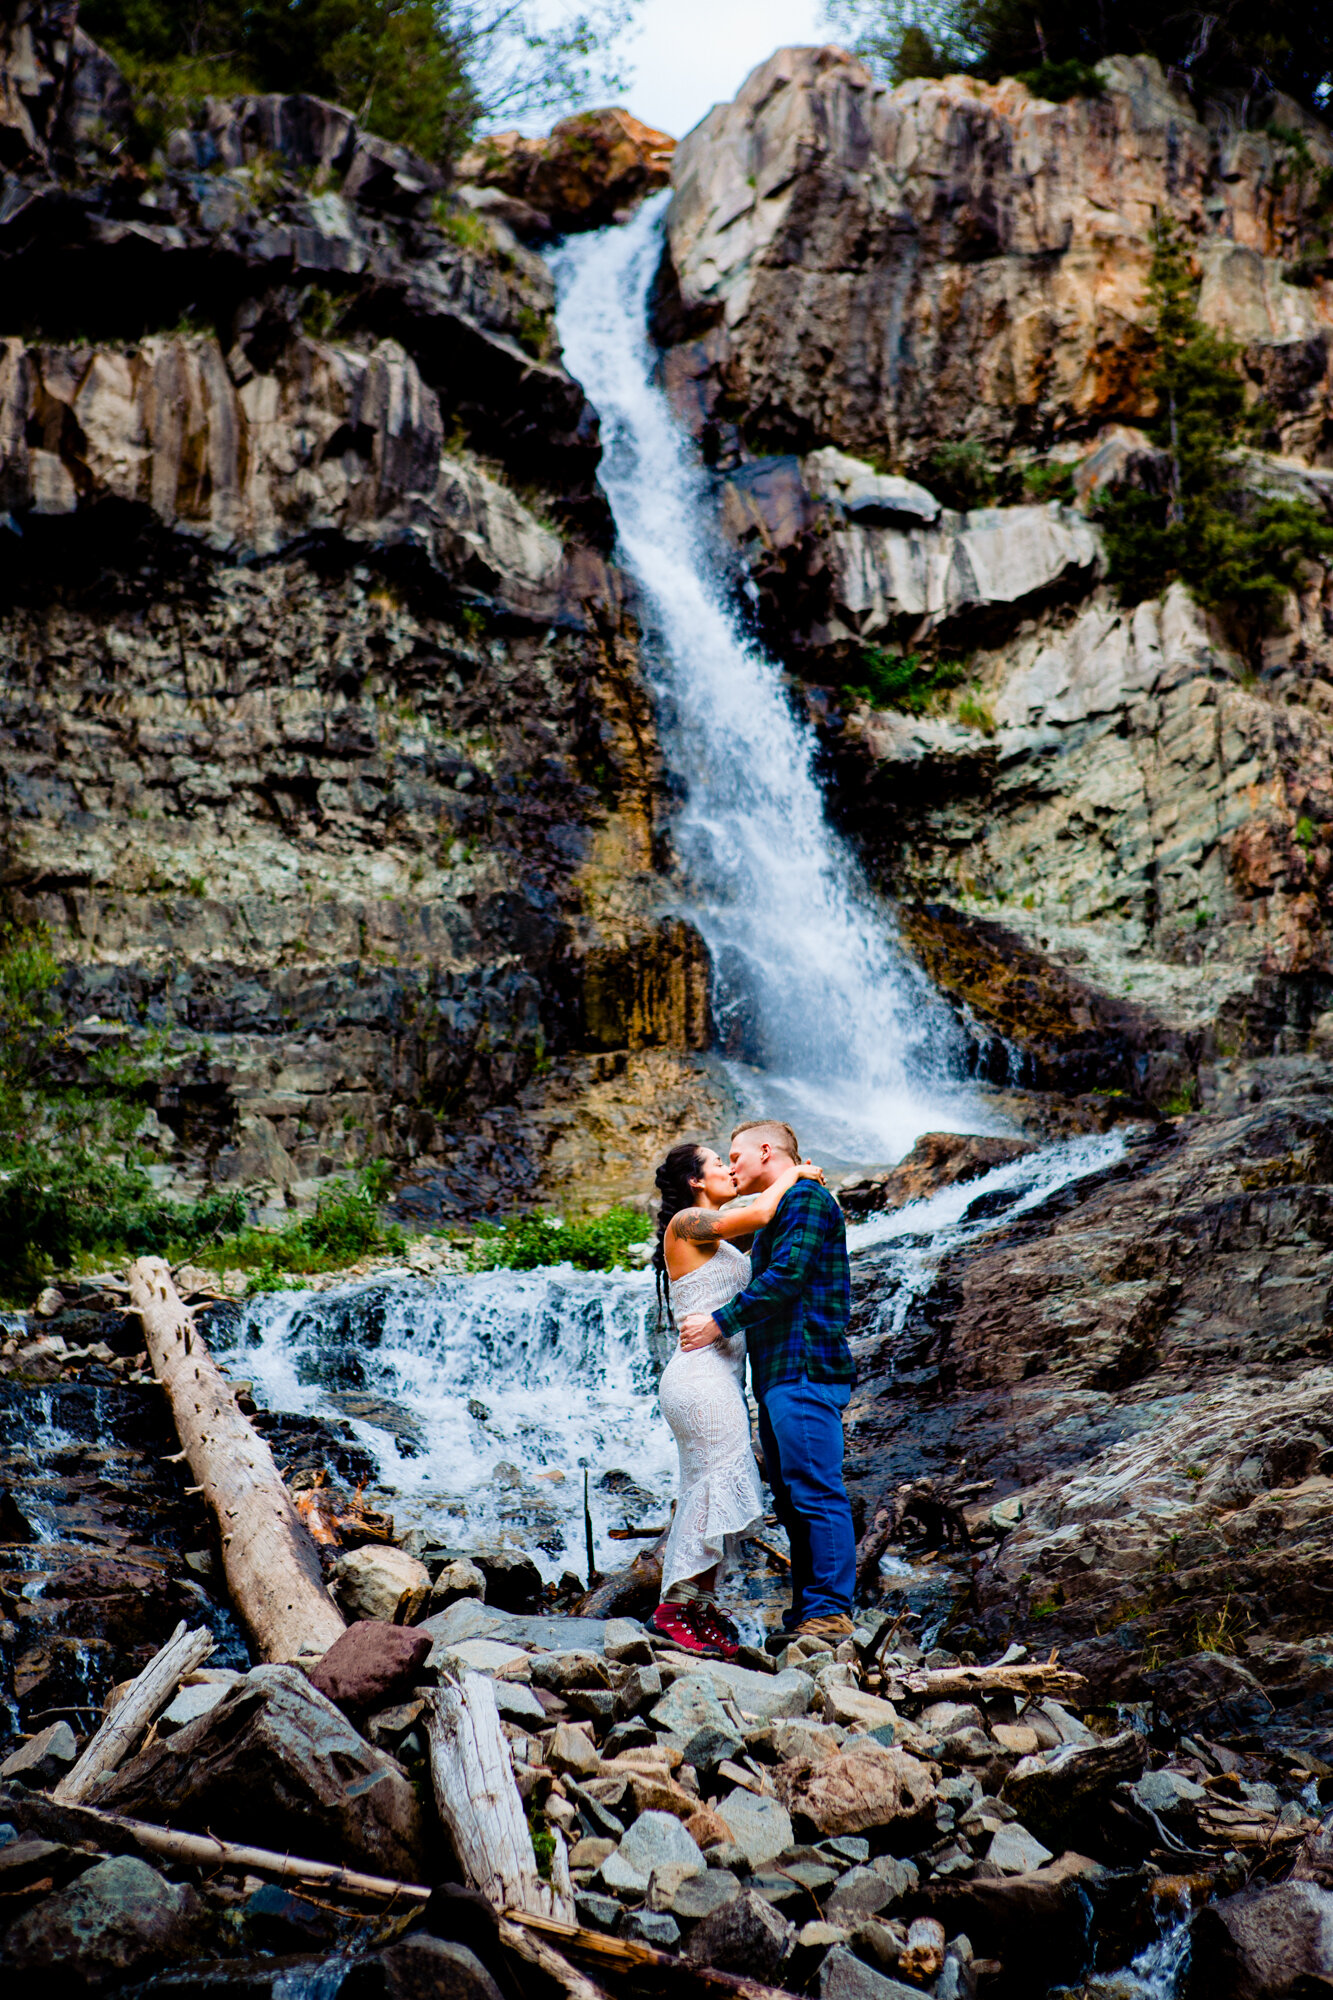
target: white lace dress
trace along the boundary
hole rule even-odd
[[[737,1541],[763,1523],[763,1499],[751,1442],[749,1414],[744,1392],[745,1337],[739,1334],[690,1352],[678,1348],[662,1375],[659,1389],[660,1407],[677,1441],[679,1456],[679,1490],[675,1515],[663,1558],[663,1591],[720,1563],[724,1572]],[[701,1268],[671,1282],[670,1303],[677,1324],[689,1314],[713,1313],[748,1285],[751,1259],[724,1240]]]

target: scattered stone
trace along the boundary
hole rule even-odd
[[[1183,1774],[1168,1770],[1146,1771],[1132,1787],[1132,1795],[1138,1804],[1153,1813],[1170,1817],[1192,1806],[1207,1803],[1209,1795],[1203,1786]]]
[[[790,1813],[809,1820],[820,1834],[838,1835],[886,1825],[924,1813],[936,1794],[929,1767],[904,1749],[888,1748],[867,1739],[856,1739],[821,1763],[780,1766],[777,1775],[778,1790]]]
[[[571,1850],[568,1857],[571,1870],[593,1872],[600,1868],[607,1856],[616,1850],[616,1840],[601,1836],[585,1836],[579,1840]]]
[[[571,1773],[580,1778],[596,1777],[601,1768],[601,1759],[594,1744],[583,1730],[562,1722],[553,1732],[545,1754],[545,1762],[558,1773]]]
[[[674,1681],[650,1712],[650,1720],[657,1729],[673,1737],[681,1749],[703,1729],[712,1729],[721,1735],[734,1734],[735,1727],[713,1689],[712,1683],[696,1677],[685,1677]]]
[[[652,1875],[677,1867],[688,1873],[704,1873],[706,1866],[702,1854],[680,1820],[668,1814],[650,1811],[637,1818],[622,1838],[617,1849],[602,1863],[600,1873],[603,1885],[614,1893],[646,1895]]]
[[[540,1728],[546,1725],[546,1713],[536,1693],[524,1682],[501,1678],[493,1681],[493,1689],[499,1714],[505,1720],[520,1724],[533,1724]]]
[[[431,1651],[431,1640],[421,1632],[394,1627],[378,1621],[364,1620],[351,1625],[308,1673],[310,1684],[335,1705],[353,1714],[385,1707],[411,1693]]]
[[[820,1968],[820,2000],[920,2000],[920,1990],[888,1977],[866,1964],[843,1944],[831,1950]]]
[[[190,1956],[203,1925],[204,1911],[192,1888],[169,1884],[157,1871],[136,1857],[121,1856],[96,1863],[65,1888],[47,1897],[12,1924],[5,1935],[6,1965],[33,1980],[38,1973],[57,1973],[67,1992],[117,1985],[131,1976],[141,1976]]]
[[[1022,1725],[1009,1725],[997,1723],[991,1725],[991,1735],[1002,1750],[1012,1755],[1023,1756],[1034,1754],[1040,1747],[1038,1735],[1035,1729]]]
[[[850,1939],[851,1948],[857,1956],[888,1974],[896,1974],[900,1956],[907,1943],[907,1932],[903,1926],[881,1918],[870,1918],[862,1921],[853,1928]]]
[[[718,1803],[716,1810],[719,1818],[726,1824],[733,1842],[744,1851],[752,1870],[757,1871],[769,1865],[792,1844],[793,1832],[790,1814],[778,1800],[759,1797],[749,1791],[737,1789]]]
[[[1143,1772],[1147,1754],[1143,1737],[1129,1729],[1087,1748],[1071,1746],[1046,1755],[1022,1758],[1005,1779],[1000,1794],[1002,1802],[1012,1807],[1024,1825],[1054,1850],[1078,1845],[1099,1833],[1107,1801],[1120,1783],[1137,1779]]]
[[[261,1831],[266,1845],[317,1858],[341,1861],[398,1879],[419,1880],[421,1815],[414,1789],[392,1757],[364,1741],[343,1714],[292,1665],[256,1666],[210,1714],[147,1747],[110,1779],[97,1803],[113,1811],[252,1843]]]
[[[692,1934],[685,1955],[694,1963],[734,1972],[762,1982],[776,1983],[795,1944],[795,1927],[751,1888],[745,1889],[700,1921]]]
[[[367,1718],[364,1732],[368,1740],[380,1748],[392,1751],[397,1749],[408,1734],[421,1719],[425,1711],[425,1702],[419,1698],[377,1711]]]
[[[693,1767],[701,1778],[712,1779],[720,1764],[739,1755],[744,1746],[734,1730],[721,1730],[708,1725],[694,1734],[683,1747],[684,1761]]]
[[[39,1294],[33,1308],[34,1315],[43,1318],[54,1318],[64,1311],[65,1303],[62,1293],[54,1287],[46,1287]]]
[[[587,1928],[609,1934],[615,1931],[623,1913],[623,1905],[612,1896],[582,1890],[576,1892],[575,1899],[576,1917],[579,1924]]]
[[[376,1544],[354,1549],[340,1556],[334,1568],[334,1586],[338,1601],[349,1617],[410,1626],[425,1606],[431,1588],[429,1572],[421,1562],[397,1547]]]
[[[461,1558],[445,1563],[436,1573],[430,1589],[429,1607],[432,1614],[443,1610],[460,1599],[485,1599],[486,1581],[480,1569],[467,1559]]]
[[[620,1925],[620,1935],[666,1951],[674,1951],[680,1940],[680,1928],[672,1916],[664,1911],[641,1910],[625,1914]]]
[[[729,1871],[741,1876],[748,1876],[751,1871],[749,1858],[744,1849],[731,1839],[710,1848],[707,1857],[710,1868]]]
[[[676,1887],[669,1904],[671,1914],[683,1922],[698,1922],[735,1899],[741,1892],[741,1880],[731,1870],[710,1868],[702,1875],[693,1875],[685,1879]]]
[[[47,1726],[13,1751],[0,1766],[0,1778],[16,1780],[33,1789],[45,1789],[55,1784],[77,1762],[78,1746],[74,1733],[67,1722],[61,1720]]]
[[[916,1891],[920,1881],[920,1872],[915,1862],[890,1855],[885,1855],[876,1858],[871,1865],[874,1872],[881,1876],[890,1889],[890,1904],[897,1902]]]
[[[685,1823],[686,1829],[701,1849],[707,1850],[732,1841],[730,1830],[725,1821],[710,1808],[697,1809]]]
[[[1016,1875],[1030,1873],[1042,1867],[1053,1858],[1051,1853],[1019,1823],[1001,1826],[993,1835],[985,1857],[1003,1875]]]
[[[455,1674],[468,1671],[491,1675],[528,1675],[530,1657],[524,1648],[495,1639],[478,1638],[461,1641],[449,1648],[434,1648],[430,1654],[428,1663],[431,1668],[443,1668]]]
[[[592,1689],[609,1690],[611,1686],[610,1668],[601,1654],[586,1651],[538,1653],[532,1660],[531,1677],[534,1686],[560,1695],[574,1689]]]
[[[900,1719],[894,1705],[889,1701],[852,1686],[824,1685],[822,1711],[825,1722],[859,1727],[867,1731],[878,1728],[898,1728]]]
[[[168,1706],[157,1718],[158,1736],[166,1736],[208,1714],[227,1694],[226,1684],[203,1683],[181,1688]]]
[[[521,1552],[509,1550],[491,1552],[474,1552],[471,1559],[484,1576],[486,1605],[505,1612],[522,1613],[535,1609],[540,1603],[542,1592],[541,1574],[532,1558]]]
[[[858,1835],[849,1835],[834,1838],[821,1843],[821,1847],[839,1861],[853,1865],[863,1864],[869,1860],[870,1844],[865,1837]]]
[[[875,1916],[891,1905],[895,1898],[893,1887],[882,1874],[863,1866],[851,1869],[839,1879],[825,1902],[824,1908],[830,1919],[852,1927],[860,1920]]]
[[[1190,1928],[1190,1958],[1185,2000],[1288,2000],[1288,1995],[1323,1993],[1333,1988],[1333,1893],[1309,1881],[1289,1881],[1275,1887],[1249,1891],[1209,1905],[1195,1915]]]
[[[654,1664],[653,1650],[644,1628],[637,1621],[620,1618],[606,1620],[603,1648],[606,1658],[619,1663],[650,1666]]]

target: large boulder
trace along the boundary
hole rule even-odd
[[[63,1991],[96,1993],[182,1959],[197,1945],[205,1922],[203,1908],[191,1887],[167,1883],[158,1872],[136,1856],[119,1856],[99,1863],[22,1915],[6,1932],[0,1969],[8,1968],[6,1990],[15,1996],[51,1992],[57,1978]]]
[[[754,1890],[743,1890],[700,1919],[691,1937],[686,1954],[693,1963],[738,1973],[771,1985],[777,1982],[795,1943],[795,1927]]]
[[[1144,1738],[1130,1728],[1092,1747],[1067,1747],[1047,1754],[1023,1756],[1005,1780],[1000,1794],[1035,1836],[1057,1848],[1074,1846],[1096,1853],[1103,1826],[1107,1802],[1119,1784],[1138,1779],[1144,1770],[1147,1752]]]
[[[929,1132],[918,1139],[909,1153],[893,1169],[871,1176],[847,1181],[837,1190],[837,1198],[846,1215],[857,1216],[882,1210],[893,1210],[927,1197],[955,1183],[968,1181],[1035,1150],[1034,1142],[990,1136]]]
[[[339,1558],[334,1571],[335,1588],[341,1608],[352,1618],[406,1625],[413,1624],[430,1594],[431,1580],[426,1566],[408,1553],[391,1545],[369,1545],[347,1552]]]
[[[346,1861],[392,1878],[416,1879],[420,1863],[421,1815],[414,1790],[393,1757],[367,1743],[340,1712],[293,1666],[263,1666],[253,1669],[209,1715],[138,1754],[99,1795],[99,1804],[115,1811],[324,1859]]]
[[[779,1795],[794,1819],[808,1820],[822,1837],[837,1836],[915,1819],[927,1809],[936,1794],[931,1768],[906,1751],[867,1740],[854,1740],[844,1749],[816,1763],[802,1762],[778,1766],[775,1775]]]
[[[1313,1995],[1333,1992],[1333,1894],[1311,1881],[1290,1881],[1275,1887],[1248,1892],[1205,1907],[1193,1919],[1185,2000],[1312,2000]]]

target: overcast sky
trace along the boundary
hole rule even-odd
[[[638,32],[626,43],[626,68],[633,71],[631,86],[618,100],[647,123],[678,138],[694,126],[715,102],[732,99],[749,72],[781,45],[821,43],[831,38],[821,21],[821,0],[641,0]]]

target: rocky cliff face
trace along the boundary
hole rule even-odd
[[[158,1086],[142,1138],[160,1151],[164,1184],[239,1181],[303,1199],[322,1175],[379,1152],[412,1169],[415,1213],[434,1218],[534,1193],[551,1145],[595,1197],[634,1185],[681,1101],[712,1122],[719,1088],[691,1054],[709,1043],[706,955],[696,934],[663,911],[656,746],[622,579],[606,563],[607,515],[596,491],[597,419],[559,362],[549,272],[507,229],[445,195],[435,170],[310,98],[212,100],[151,174],[110,159],[125,112],[124,85],[60,9],[33,9],[17,23],[0,236],[8,324],[0,328],[4,883],[13,914],[47,924],[62,962],[73,1071],[107,1046],[139,1055],[151,1030]],[[608,1066],[638,1065],[641,1131],[611,1135],[598,1100]]]
[[[1165,214],[1189,233],[1204,274],[1200,313],[1241,343],[1246,376],[1276,412],[1270,452],[1251,461],[1251,478],[1327,508],[1332,292],[1317,256],[1321,190],[1333,153],[1327,130],[1286,105],[1262,133],[1198,117],[1146,58],[1103,64],[1104,96],[1050,105],[1015,82],[917,81],[888,93],[838,49],[781,50],[680,146],[656,307],[665,382],[717,467],[723,523],[751,578],[761,631],[811,684],[837,810],[856,835],[933,971],[978,1021],[1053,1076],[1071,1042],[996,993],[983,941],[960,953],[956,920],[940,928],[934,904],[998,922],[1050,971],[1058,1012],[1071,979],[1139,1012],[1139,1054],[1305,1048],[1329,1032],[1333,705],[1326,580],[1318,577],[1258,658],[1242,660],[1181,592],[1130,611],[1113,599],[1090,509],[1100,488],[1149,456],[1142,333],[1150,224]],[[965,683],[924,717],[879,712],[838,690],[868,646],[932,647],[969,663]],[[940,444],[967,445],[1007,468],[1010,489],[1058,475],[1072,483],[1073,504],[1034,501],[953,513],[922,482]],[[1155,1062],[1143,1057],[1114,1080],[1141,1089]]]

